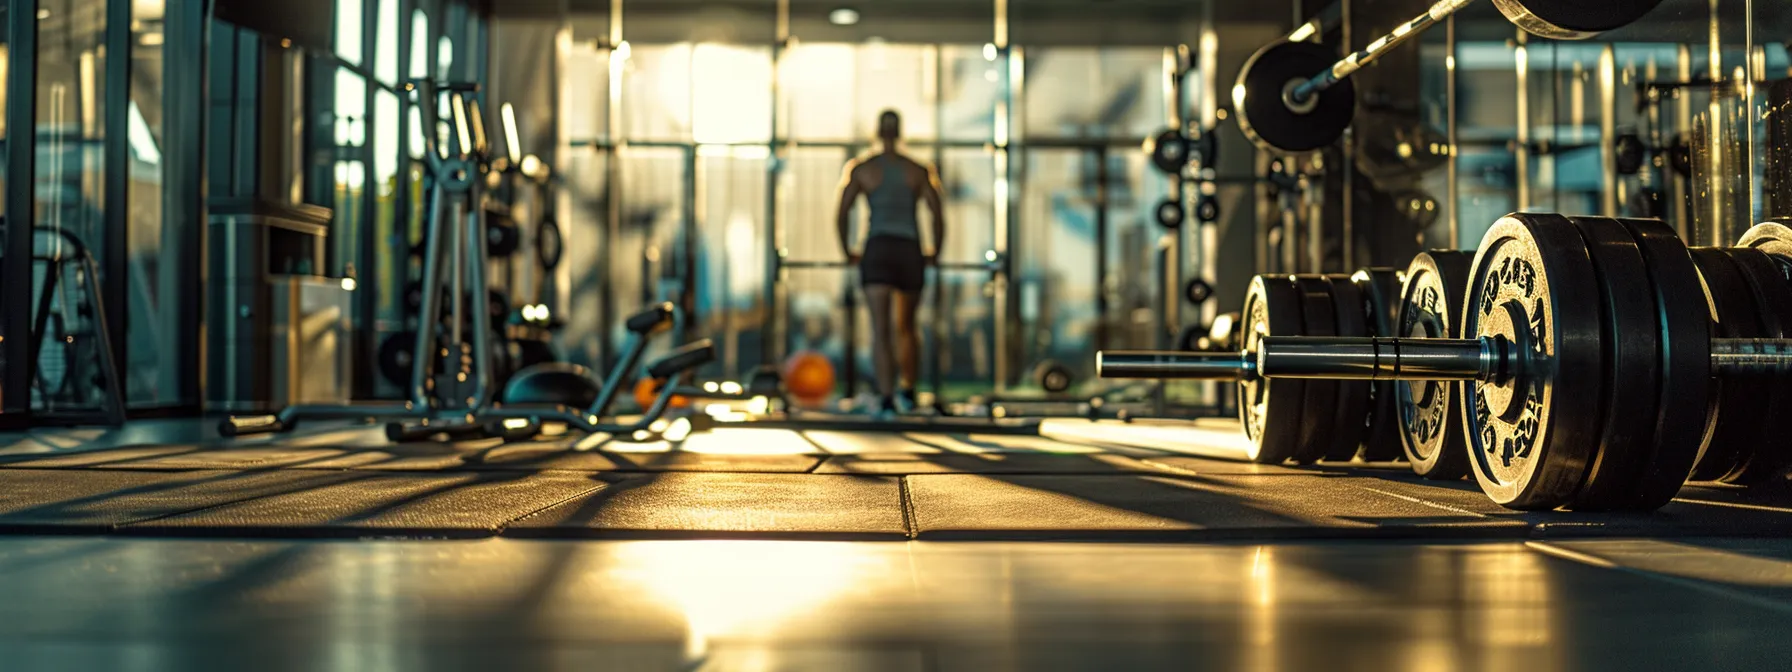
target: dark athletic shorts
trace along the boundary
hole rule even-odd
[[[859,268],[862,285],[889,285],[902,292],[917,293],[923,289],[925,282],[925,259],[918,240],[889,236],[875,236],[866,241]]]

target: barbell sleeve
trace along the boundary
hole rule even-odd
[[[1305,103],[1310,97],[1335,85],[1394,48],[1474,2],[1476,0],[1439,0],[1424,13],[1400,26],[1391,32],[1337,62],[1330,68],[1303,82],[1288,92],[1287,98],[1292,107]]]

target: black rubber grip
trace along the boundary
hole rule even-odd
[[[715,350],[712,342],[708,339],[702,339],[688,344],[651,363],[647,369],[649,377],[656,379],[665,379],[697,367],[710,363],[715,357]]]
[[[632,316],[626,321],[625,326],[629,332],[637,334],[645,334],[650,333],[670,324],[673,319],[675,309],[674,304],[668,302],[656,305]]]

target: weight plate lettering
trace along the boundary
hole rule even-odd
[[[1517,509],[1553,509],[1568,503],[1581,482],[1599,434],[1602,371],[1605,363],[1599,319],[1599,288],[1586,245],[1571,222],[1557,215],[1519,213],[1504,217],[1489,229],[1475,258],[1462,324],[1464,337],[1500,338],[1520,357],[1514,376],[1464,385],[1462,410],[1472,470],[1483,491],[1498,504]]]

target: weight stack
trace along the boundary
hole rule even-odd
[[[1780,219],[1792,217],[1792,79],[1781,79],[1768,86],[1767,105],[1764,116],[1766,136],[1761,144],[1764,149],[1764,216],[1768,219]]]

